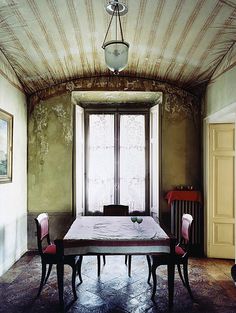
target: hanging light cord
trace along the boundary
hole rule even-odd
[[[119,10],[119,6],[117,4],[118,10],[118,15],[120,28],[121,38],[122,42],[124,42],[123,33],[121,23],[120,14]]]
[[[119,3],[115,4],[115,7],[113,11],[111,19],[109,23],[107,31],[103,42],[102,47],[104,50],[104,45],[106,41],[108,33],[110,29],[113,18],[116,11],[118,12],[118,16],[120,29],[121,38],[122,42],[124,42],[123,33],[121,23],[121,21],[119,9],[119,4],[117,4]],[[116,41],[117,39],[117,12],[116,14]]]
[[[112,21],[114,14],[116,10],[116,8],[115,8],[112,14],[111,20],[110,20],[106,34],[103,42],[102,48],[104,49],[104,45],[109,31]]]

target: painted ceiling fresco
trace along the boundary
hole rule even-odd
[[[9,80],[11,76],[6,66],[7,60],[11,65],[11,71],[15,72],[24,90],[28,94],[68,81],[79,78],[112,75],[105,65],[103,48],[101,48],[110,18],[104,8],[108,0],[0,0],[0,51],[2,52],[0,70]],[[129,10],[127,14],[121,18],[125,40],[130,44],[128,65],[120,76],[147,78],[168,82],[184,88],[189,89],[207,82],[217,69],[228,52],[233,49],[236,38],[236,0],[124,0]],[[110,32],[107,39],[112,39]]]

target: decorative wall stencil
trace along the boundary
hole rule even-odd
[[[72,116],[72,112],[71,97],[67,94],[52,98],[45,101],[41,101],[28,116],[28,205],[31,212],[41,212],[46,209],[49,212],[70,212],[73,205],[72,202],[71,190],[73,189],[70,183],[72,180],[72,145],[71,126],[73,121]]]
[[[193,101],[196,100],[192,97],[186,96],[188,97],[180,97],[179,95],[173,94],[166,94],[165,97],[164,105],[164,109],[167,113],[168,111],[167,118],[167,119],[173,122],[180,121],[187,118],[188,119],[193,119],[194,123],[197,122],[198,118],[199,117],[201,113],[201,109],[198,103],[199,102]]]
[[[43,165],[44,163],[45,158],[48,152],[48,145],[47,134],[48,120],[49,122],[48,115],[48,108],[41,102],[40,102],[33,112],[31,120],[33,124],[33,134],[30,134],[29,144],[32,144],[32,136],[35,136],[34,140],[36,141],[36,145],[34,151],[34,157],[36,157],[40,165]]]
[[[12,151],[13,143],[12,145],[13,127],[13,116],[10,114],[0,109],[0,183],[2,183],[11,182],[12,178]]]
[[[59,121],[62,125],[63,137],[67,145],[71,144],[72,142],[73,135],[72,132],[72,119],[70,113],[71,112],[66,111],[63,106],[62,104],[58,104],[54,106],[53,105],[52,109],[58,118]]]
[[[65,85],[66,90],[73,91],[75,89],[75,85],[74,85],[73,81],[66,83],[66,87]]]
[[[173,95],[181,99],[185,98],[189,98],[188,102],[193,100],[197,103],[197,97],[181,88],[165,83],[154,80],[148,79],[136,78],[120,76],[118,77],[104,76],[99,77],[83,78],[74,80],[66,83],[62,83],[43,90],[35,93],[30,96],[30,111],[32,111],[34,106],[38,104],[41,100],[45,100],[55,96],[68,93],[69,94],[73,91],[146,91],[155,92],[159,91],[165,94]]]

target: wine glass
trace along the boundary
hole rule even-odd
[[[137,219],[136,219],[138,224],[141,224],[143,220],[143,218],[141,217],[137,217]]]
[[[135,216],[131,216],[131,220],[134,224],[137,220],[137,217]]]
[[[141,217],[137,217],[137,221],[138,225],[139,236],[143,235],[140,233],[142,233],[141,224],[143,220],[143,218]]]

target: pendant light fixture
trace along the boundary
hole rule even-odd
[[[128,62],[128,56],[129,44],[126,42],[124,40],[122,28],[121,21],[120,17],[124,15],[128,12],[128,7],[124,4],[116,0],[113,1],[109,1],[105,8],[107,12],[111,15],[111,19],[109,23],[102,47],[105,53],[105,61],[108,68],[116,75],[125,68]],[[106,42],[107,36],[113,21],[114,15],[115,27],[115,39],[110,41]],[[118,27],[119,29],[120,37],[118,37]]]

